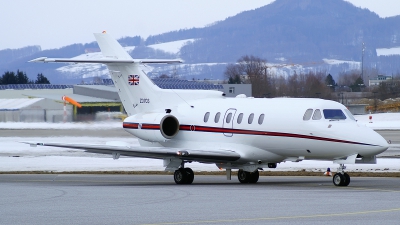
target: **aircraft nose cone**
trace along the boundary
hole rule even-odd
[[[376,138],[373,140],[376,140],[374,144],[376,145],[375,151],[377,152],[374,154],[379,154],[385,151],[389,148],[389,144],[387,140],[385,140],[382,136],[377,133],[376,134]]]

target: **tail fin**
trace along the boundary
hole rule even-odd
[[[108,58],[117,59],[132,59],[130,55],[126,52],[118,42],[109,35],[105,33],[95,33],[94,35],[101,50],[104,57]]]
[[[161,99],[163,90],[161,89],[150,80],[141,68],[141,61],[137,61],[132,63],[105,63],[108,67],[111,76],[123,104],[129,116],[143,111],[150,112],[157,108],[159,108],[162,103]],[[121,60],[127,60],[132,59],[131,57],[116,40],[106,33],[98,33],[94,35],[98,43],[104,57]]]

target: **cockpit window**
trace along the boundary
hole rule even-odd
[[[310,119],[312,115],[313,109],[307,109],[303,117],[304,122],[305,121],[310,120]]]
[[[339,120],[343,120],[347,118],[346,117],[342,110],[338,109],[324,109],[323,112],[325,119]]]
[[[349,118],[352,120],[356,121],[356,120],[352,114],[348,109],[346,109],[344,110],[348,117]]]
[[[316,109],[312,118],[314,120],[320,120],[322,118],[321,113],[319,109]]]

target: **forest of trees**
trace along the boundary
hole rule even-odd
[[[0,78],[0,85],[15,84],[50,84],[49,80],[41,73],[39,73],[34,81],[29,79],[25,72],[24,72],[17,70],[17,72],[15,73],[11,71],[6,71]]]

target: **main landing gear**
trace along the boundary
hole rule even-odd
[[[238,172],[238,179],[240,182],[241,183],[257,183],[257,182],[259,178],[259,171],[257,170],[253,172],[248,172],[241,169]]]
[[[343,165],[345,164],[340,164],[339,169],[338,167],[338,171],[333,177],[333,184],[336,186],[348,186],[350,183],[350,177],[347,173],[343,172],[345,171],[343,170],[347,168]]]
[[[192,184],[192,183],[194,179],[194,173],[192,169],[190,168],[184,168],[183,166],[177,170],[175,170],[174,175],[174,180],[176,184]]]

